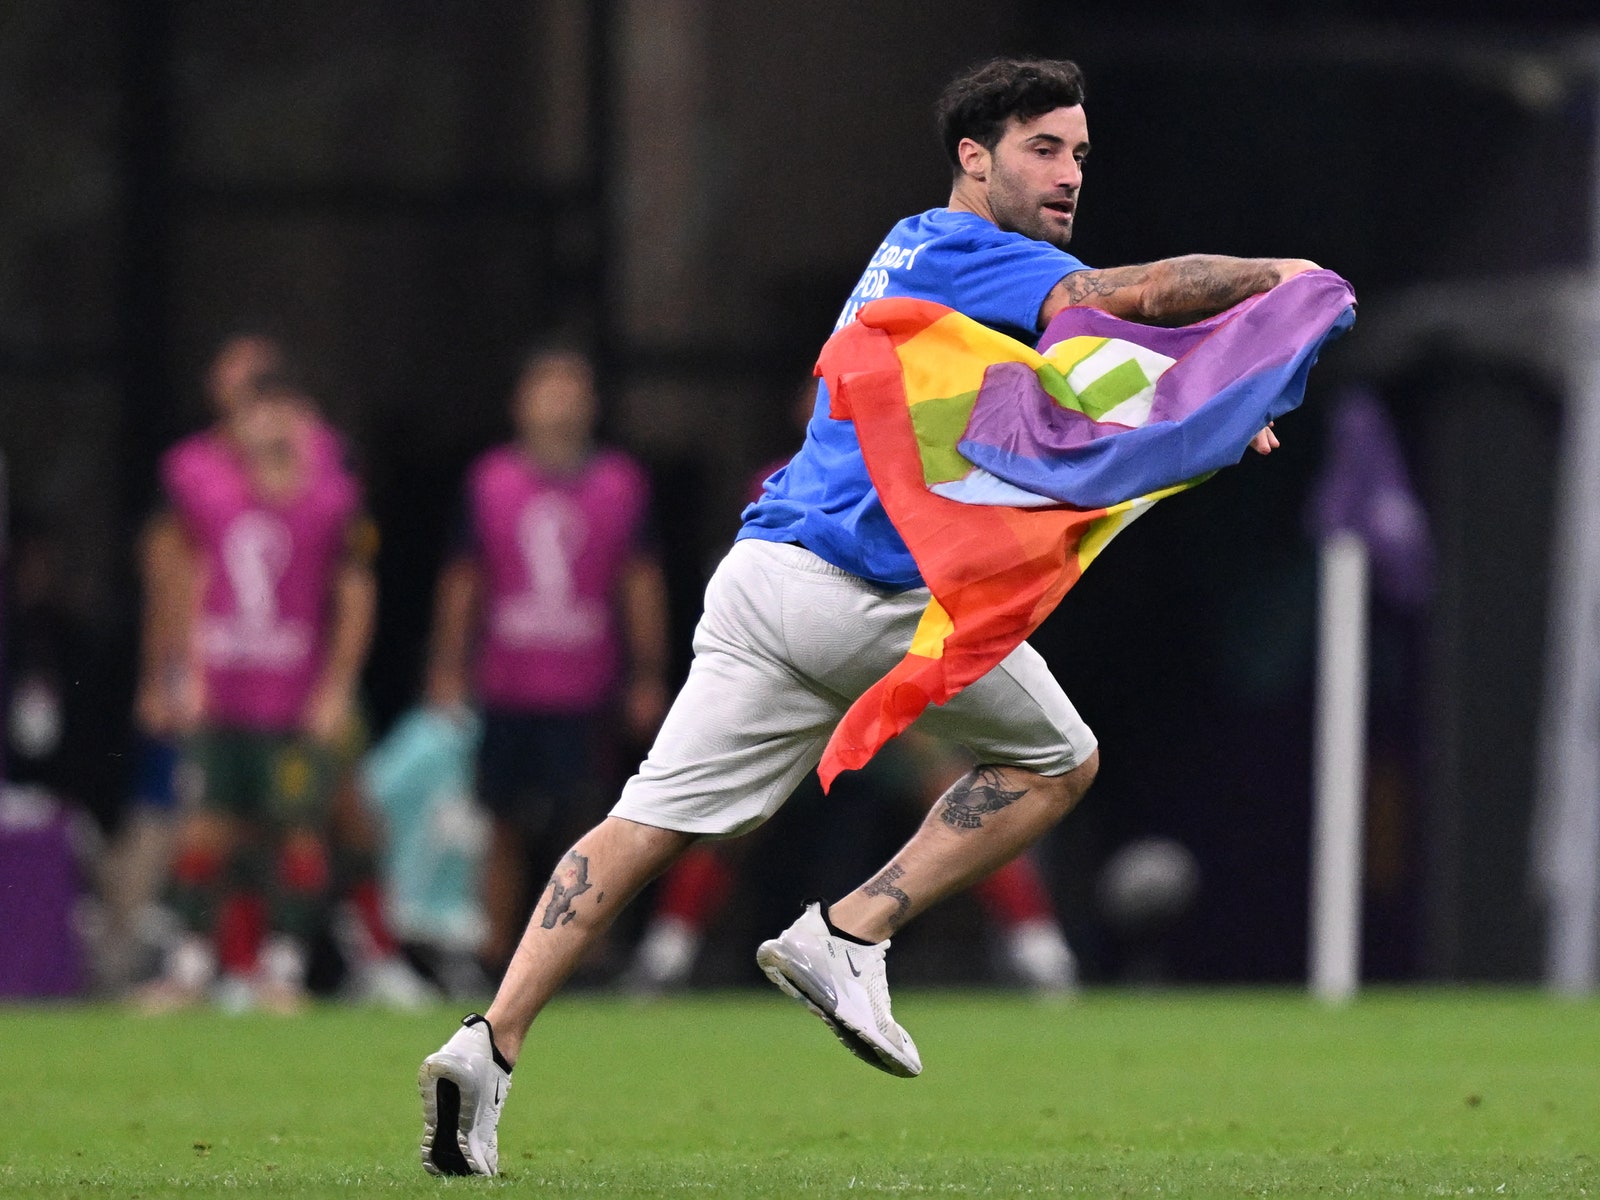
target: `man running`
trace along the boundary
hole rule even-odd
[[[444,1047],[422,1063],[423,1166],[433,1174],[496,1173],[497,1124],[513,1068],[535,1017],[630,898],[700,838],[739,834],[767,820],[817,761],[833,728],[852,701],[903,657],[929,599],[922,577],[871,485],[853,424],[832,419],[823,387],[801,450],[745,512],[743,529],[709,585],[690,674],[647,757],[609,817],[578,841],[558,864],[487,1014],[471,1014]],[[954,178],[948,204],[900,221],[879,246],[839,317],[840,329],[874,298],[905,297],[938,302],[1030,345],[1053,316],[1069,305],[1090,305],[1126,319],[1170,325],[1217,313],[1315,265],[1303,261],[1192,256],[1095,271],[1068,253],[1089,147],[1081,72],[1069,61],[999,59],[974,68],[947,86],[937,111]],[[857,1057],[894,1075],[919,1074],[919,1051],[892,1017],[884,964],[890,936],[933,903],[965,888],[1026,849],[1079,801],[1098,769],[1096,740],[1036,651],[1024,643],[988,674],[918,720],[919,730],[966,745],[978,764],[941,798],[905,847],[871,879],[833,904],[812,903],[790,929],[759,947],[757,961],[775,983],[807,1004]],[[1277,444],[1264,429],[1251,444],[1264,454]]]

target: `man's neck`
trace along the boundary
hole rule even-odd
[[[523,453],[539,467],[556,475],[575,475],[586,463],[592,451],[592,444],[589,440],[523,439],[520,443]]]
[[[987,189],[967,175],[963,174],[954,182],[947,206],[951,211],[970,212],[992,223],[996,223],[988,198]]]

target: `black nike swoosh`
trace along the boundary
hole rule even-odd
[[[847,948],[845,954],[848,964],[853,975],[858,978],[861,977],[861,973],[855,966],[851,954]]]

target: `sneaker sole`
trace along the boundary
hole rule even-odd
[[[428,1060],[423,1063],[419,1076],[419,1087],[424,1109],[424,1135],[420,1146],[423,1170],[433,1176],[469,1176],[489,1173],[477,1169],[472,1162],[468,1142],[471,1125],[471,1116],[464,1125],[460,1084],[449,1075],[449,1065]],[[447,1136],[439,1137],[441,1129]]]
[[[809,973],[790,957],[780,942],[773,940],[762,943],[757,952],[757,963],[765,975],[785,994],[801,1002],[826,1025],[843,1046],[861,1061],[899,1078],[912,1078],[918,1074],[896,1058],[881,1050],[862,1033],[844,1019],[826,1008],[829,1001],[818,993]]]

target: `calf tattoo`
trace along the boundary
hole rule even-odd
[[[565,925],[571,922],[577,914],[572,911],[572,904],[578,896],[590,890],[592,885],[588,878],[588,858],[574,851],[569,851],[558,865],[549,882],[550,899],[544,910],[541,922],[543,929],[553,929],[559,924]]]
[[[1027,791],[1026,787],[1015,790],[1007,789],[998,769],[991,766],[980,766],[969,775],[956,783],[939,802],[939,816],[946,825],[956,829],[977,829],[982,827],[984,816],[1004,809],[1023,796]]]
[[[894,863],[887,866],[862,889],[866,895],[889,897],[896,902],[896,909],[887,922],[892,930],[898,930],[909,917],[911,901],[907,893],[895,886],[896,881],[905,875],[904,867]]]

